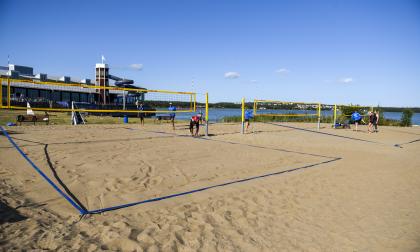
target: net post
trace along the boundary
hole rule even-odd
[[[3,91],[2,93],[3,85],[3,80],[4,79],[0,78],[0,109],[4,108],[3,107]]]
[[[193,94],[190,94],[190,108],[188,109],[192,110],[193,106]],[[194,112],[193,110],[192,112]]]
[[[11,85],[10,78],[8,78],[7,81],[7,108],[9,108],[10,110],[11,104],[10,98],[11,94]]]
[[[321,103],[318,103],[318,122],[317,129],[319,132],[320,128],[321,114]]]
[[[333,128],[336,128],[337,114],[337,104],[334,104],[334,108],[333,121]]]
[[[253,110],[253,115],[256,116],[257,106],[257,101],[258,100],[254,99]]]
[[[244,126],[245,114],[245,98],[242,98],[241,116],[241,134],[244,134],[244,128],[245,124]]]
[[[126,110],[126,96],[125,91],[122,91],[123,97],[123,110]]]
[[[74,101],[72,101],[71,106],[72,110],[71,115],[71,125],[76,125],[75,122],[75,116],[74,105]]]
[[[208,92],[206,92],[205,97],[205,103],[206,101],[205,108],[205,112],[206,128],[205,135],[207,138],[208,134],[208,127],[209,123],[208,125],[209,117],[209,111],[208,96]]]
[[[196,112],[196,93],[193,94],[193,100],[194,98],[193,103],[193,111]]]

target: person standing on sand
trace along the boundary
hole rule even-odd
[[[203,122],[205,123],[205,119],[203,115],[203,112],[200,110],[197,116],[199,116],[200,123],[204,123]]]
[[[170,106],[169,106],[168,110],[171,111],[173,111],[169,114],[170,118],[171,122],[172,122],[173,130],[175,130],[174,119],[175,121],[175,114],[174,112],[176,111],[176,107],[171,104],[173,103],[169,103]]]
[[[375,115],[374,120],[374,124],[373,122],[374,128],[374,132],[378,133],[376,132],[378,132],[379,116],[379,111],[375,111],[374,114]]]
[[[144,121],[145,113],[143,112],[139,112],[140,124],[144,126]],[[140,111],[144,111],[143,103],[140,103],[139,107],[138,105],[138,110]]]
[[[251,110],[246,110],[245,113],[244,118],[245,116],[244,120],[246,124],[246,128],[245,131],[247,131],[250,125],[250,120],[253,116],[253,115]]]
[[[355,111],[351,116],[352,121],[355,123],[355,131],[358,131],[358,124],[361,122],[362,118],[360,114],[358,113],[360,112]]]
[[[373,128],[375,117],[376,116],[374,112],[373,114],[373,111],[369,111],[368,114],[369,118],[368,129],[368,133],[372,133],[373,132]]]

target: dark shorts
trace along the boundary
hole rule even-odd
[[[175,119],[175,115],[169,115],[170,120],[174,120]]]
[[[143,113],[139,113],[139,118],[142,118],[142,120],[145,116],[145,114]]]
[[[248,119],[243,120],[246,122],[247,122],[251,121]]]
[[[190,123],[190,127],[189,127],[191,131],[194,127],[195,125],[198,130],[199,128],[199,122],[198,122],[191,120]]]
[[[360,123],[362,119],[358,119],[360,120],[355,120],[354,122],[359,124]]]

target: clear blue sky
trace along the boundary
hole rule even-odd
[[[66,75],[82,78],[94,78],[94,66],[104,54],[112,74],[133,79],[140,85],[150,89],[192,90],[191,80],[195,80],[194,91],[209,92],[211,101],[227,101],[240,102],[240,97],[298,101],[320,101],[324,103],[346,103],[389,106],[420,106],[420,1],[257,1],[18,1],[1,0],[0,5],[0,65],[7,65],[7,55],[10,54],[12,63],[33,66],[36,72],[43,72],[53,75]],[[141,71],[130,68],[131,64],[142,64]]]

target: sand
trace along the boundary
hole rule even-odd
[[[85,209],[92,210],[115,206],[217,185],[223,185],[189,194],[98,214],[79,215],[78,211],[53,189],[22,157],[4,136],[0,136],[0,249],[6,251],[36,250],[127,251],[420,251],[420,128],[381,127],[379,133],[367,134],[365,126],[360,133],[349,130],[335,130],[324,124],[318,134],[314,124],[291,123],[281,124],[253,124],[248,134],[242,135],[238,124],[211,124],[210,137],[191,138],[186,125],[178,124],[174,132],[168,124],[131,125],[37,126],[9,127],[10,136],[37,166],[62,189],[72,194]],[[229,184],[224,183],[266,175],[270,176]]]

